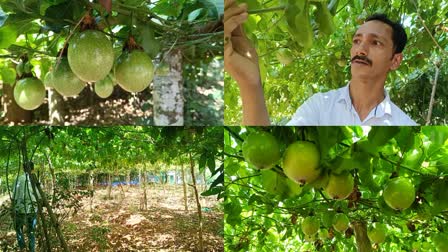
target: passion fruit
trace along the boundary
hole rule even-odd
[[[76,76],[72,71],[66,58],[61,58],[60,65],[55,66],[55,70],[51,73],[51,76],[48,81],[53,88],[59,93],[64,96],[68,97],[72,97],[76,96],[83,90],[86,85],[87,84]]]
[[[151,58],[145,53],[141,51],[134,51],[130,52],[124,52],[119,58],[116,65],[115,70],[115,77],[119,85],[125,90],[132,93],[139,92],[143,91],[150,84],[153,79],[154,75],[154,67]]]
[[[114,87],[113,83],[110,77],[108,76],[107,75],[104,79],[99,81],[95,83],[94,90],[97,95],[102,98],[106,98],[110,96],[113,93]]]
[[[316,145],[310,142],[302,141],[298,141],[290,145],[289,145],[285,153],[283,161],[283,165],[284,173],[292,180],[299,184],[303,184],[312,182],[319,177],[320,173],[320,169],[318,169],[320,160],[320,155]]]
[[[403,210],[409,208],[415,200],[415,190],[412,184],[407,178],[397,177],[390,180],[387,184],[383,192],[384,199],[388,206],[396,210]]]
[[[105,78],[112,68],[114,61],[114,54],[112,44],[106,36],[99,31],[93,30],[87,30],[74,36],[74,38],[70,41],[68,49],[68,61],[73,72],[82,80],[86,82],[95,82]]]
[[[17,104],[22,108],[26,110],[33,110],[39,107],[44,101],[46,93],[44,84],[40,80],[36,78],[32,77],[33,78],[26,78],[19,80],[16,84],[14,88],[14,98]]]
[[[281,157],[279,144],[278,143],[274,136],[267,132],[263,131],[259,132],[250,133],[247,137],[243,143],[242,148],[243,155],[247,161],[258,169],[270,169],[279,161]]]

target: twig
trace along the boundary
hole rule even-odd
[[[417,15],[420,20],[421,20],[422,24],[429,35],[433,41],[443,54],[447,55],[447,53],[439,44],[435,39],[432,34],[428,28],[425,24],[425,22],[421,16],[420,15],[419,10],[418,12],[418,7],[415,1],[413,0],[412,1],[417,11]]]
[[[435,97],[436,89],[437,85],[437,81],[439,73],[439,69],[437,66],[437,64],[435,64],[436,66],[436,70],[434,79],[432,82],[432,90],[430,100],[428,113],[426,121],[426,125],[429,125],[430,123]]]
[[[80,20],[78,22],[74,28],[72,32],[70,32],[64,43],[63,48],[60,52],[57,58],[55,67],[54,71],[56,71],[57,68],[60,63],[62,55],[64,51],[64,49],[67,45],[68,42],[74,33],[74,32],[77,28],[82,22],[84,20],[84,16],[82,16]]]

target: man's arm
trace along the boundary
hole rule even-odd
[[[264,97],[259,68],[257,52],[245,35],[242,25],[248,18],[247,5],[245,4],[238,5],[235,0],[225,0],[224,23],[224,68],[236,81],[240,88],[240,94],[243,106],[243,125],[269,125],[270,123]]]

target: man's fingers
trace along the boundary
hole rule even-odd
[[[232,33],[235,29],[246,21],[248,17],[248,14],[246,13],[242,13],[242,14],[229,18],[224,24],[224,36],[226,37],[230,37]]]
[[[230,18],[234,16],[240,15],[241,14],[245,12],[247,12],[247,4],[243,3],[243,4],[233,6],[224,11],[224,22],[225,22]]]
[[[224,0],[225,6],[225,11],[237,1],[235,0]]]

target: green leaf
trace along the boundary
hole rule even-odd
[[[396,140],[398,145],[399,146],[401,151],[404,152],[410,149],[414,146],[415,140],[415,133],[414,133],[417,128],[418,127],[404,127],[400,128],[400,131],[395,137]]]
[[[11,25],[7,25],[0,28],[0,49],[7,48],[16,41],[17,35],[16,28]]]
[[[219,175],[218,178],[215,179],[211,185],[210,188],[216,187],[219,184],[224,184],[224,173],[223,173]]]
[[[321,159],[326,159],[329,153],[329,150],[344,139],[345,139],[345,135],[341,127],[317,127],[319,146],[321,155]]]
[[[392,139],[395,135],[399,133],[400,129],[399,127],[372,127],[371,131],[369,133],[368,137],[369,143],[370,141],[373,146],[382,146]]]
[[[422,132],[429,138],[432,143],[433,144],[437,146],[443,146],[448,137],[448,127],[442,126],[435,126],[433,127],[422,127]]]
[[[200,18],[201,17],[205,14],[206,14],[206,10],[204,8],[200,8],[198,9],[197,9],[193,11],[188,14],[188,21],[191,22],[195,20]]]
[[[199,0],[199,4],[200,2],[208,12],[208,16],[214,20],[220,19],[219,18],[219,13],[218,11],[216,2],[220,1],[218,0],[212,0],[214,1],[206,0]],[[222,0],[221,2],[223,2]]]
[[[216,186],[218,187],[213,187],[208,190],[201,193],[201,196],[210,196],[218,194],[225,191],[225,187],[221,186]]]
[[[0,74],[4,83],[6,83],[12,85],[15,83],[16,77],[16,73],[15,69],[11,68],[4,67],[0,69]]]
[[[160,41],[155,38],[154,34],[154,30],[149,26],[145,24],[139,25],[140,29],[139,30],[140,32],[137,37],[137,40],[147,54],[153,59],[159,54],[161,49],[161,45]]]
[[[199,160],[198,164],[199,168],[201,171],[205,169],[204,168],[206,167],[207,156],[207,153],[202,153]]]
[[[185,2],[185,0],[161,0],[156,3],[156,4],[152,11],[158,14],[163,15],[175,17],[178,17],[180,14],[182,9]]]
[[[216,166],[215,165],[215,157],[211,155],[210,154],[207,161],[207,165],[211,173],[213,174],[215,171]]]
[[[66,1],[57,5],[53,5],[49,7],[45,10],[45,13],[46,23],[50,30],[55,31],[53,32],[59,33],[62,29],[68,23],[63,19],[67,19],[72,20],[73,16],[73,12],[75,9],[75,5],[74,1]]]

